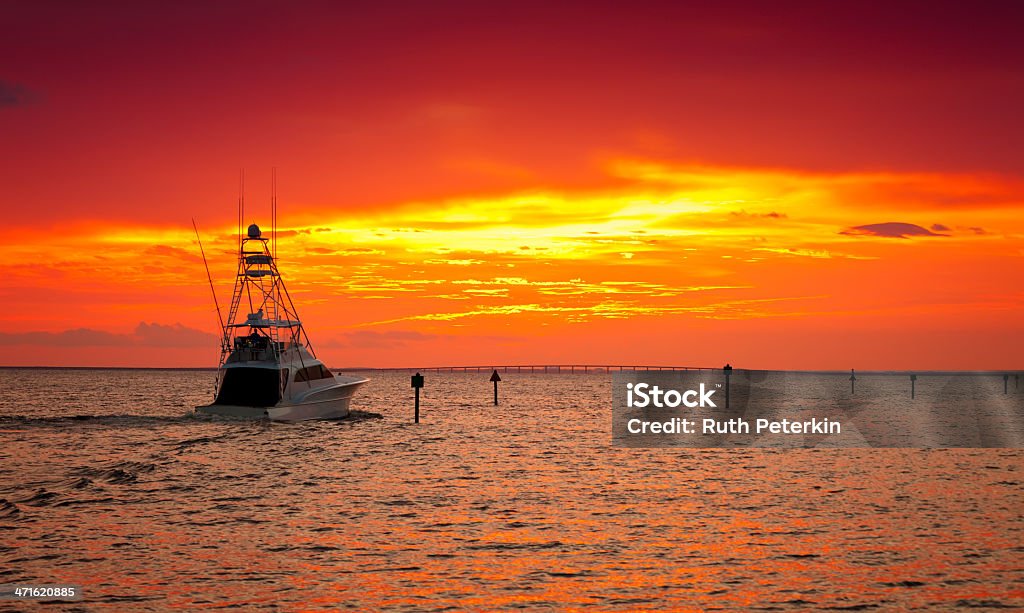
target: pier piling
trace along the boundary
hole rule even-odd
[[[911,385],[911,396],[913,400],[915,397],[915,392],[916,378],[917,378],[916,374],[912,374],[910,375]]]

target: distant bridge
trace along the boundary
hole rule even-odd
[[[593,364],[535,364],[531,365],[496,365],[444,366],[373,368],[352,368],[332,369],[341,372],[431,372],[439,373],[444,372],[471,372],[478,373],[496,371],[500,372],[512,373],[601,373],[619,371],[702,371],[721,370],[721,368],[661,365],[625,365]]]

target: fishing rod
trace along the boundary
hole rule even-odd
[[[201,252],[204,264],[206,270],[211,291],[217,312],[219,322],[222,333],[225,331],[225,327],[221,311],[212,280],[212,275],[211,275],[196,223],[194,218],[192,218],[192,223]]]

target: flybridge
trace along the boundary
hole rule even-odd
[[[718,406],[710,399],[716,390],[707,390],[703,381],[699,386],[699,390],[691,389],[683,392],[673,389],[663,390],[657,385],[650,386],[646,383],[627,383],[627,406],[641,408],[652,406],[656,408],[675,408],[681,405],[691,408],[698,407],[714,407]]]

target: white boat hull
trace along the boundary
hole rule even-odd
[[[350,411],[350,402],[357,389],[366,383],[368,379],[353,376],[337,375],[337,384],[316,388],[282,401],[273,406],[259,407],[219,404],[213,404],[196,407],[196,412],[202,414],[240,418],[259,419],[269,419],[275,421],[299,421],[340,419],[348,416]]]

